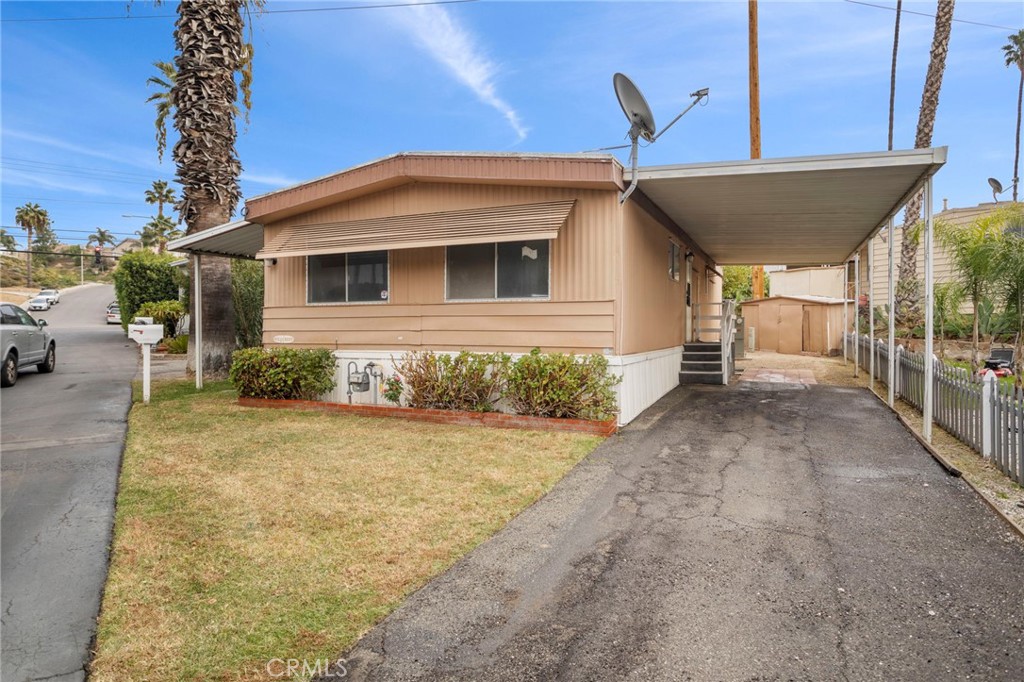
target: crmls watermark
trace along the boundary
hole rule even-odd
[[[274,658],[268,661],[266,667],[267,674],[272,678],[281,679],[297,678],[306,679],[316,678],[320,679],[343,678],[347,676],[346,660],[342,658],[333,661],[327,658],[310,660],[289,658],[289,659]]]

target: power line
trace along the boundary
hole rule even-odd
[[[968,20],[954,17],[952,21],[956,22],[1014,32],[1020,29]],[[870,3],[862,0],[845,0],[845,2],[875,8],[895,11],[895,7]],[[901,13],[916,15],[935,19],[935,15],[923,12],[910,10],[902,7]]]
[[[5,156],[0,158],[4,164],[30,165],[50,169],[96,172],[148,179],[160,173],[144,173],[92,167],[79,166],[75,165],[33,160],[24,158]]]
[[[436,5],[459,4],[477,2],[477,0],[435,0],[427,2],[393,3],[369,5],[346,6],[322,8],[310,8],[263,10],[258,14],[286,14],[339,11],[351,11],[373,9],[402,8],[423,5]],[[0,23],[38,23],[92,21],[118,20],[160,19],[177,18],[177,14],[151,15],[146,16],[125,14],[121,16],[65,17],[31,18],[0,18]]]
[[[42,202],[62,202],[71,203],[94,204],[133,206],[137,206],[144,202],[143,200],[122,202],[110,201],[84,200],[55,198],[47,197],[15,196],[4,194],[2,198],[17,201]]]

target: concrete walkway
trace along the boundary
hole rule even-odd
[[[864,390],[788,383],[743,382],[729,387],[687,387],[667,395],[620,435],[607,441],[540,502],[409,600],[347,653],[348,679],[401,680],[918,680],[955,679],[1018,680],[1024,667],[1024,547],[961,480],[947,476],[882,404]]]

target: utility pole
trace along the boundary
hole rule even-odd
[[[748,23],[749,93],[750,159],[761,159],[761,142],[759,78],[758,37],[758,17],[757,0],[748,0]],[[764,298],[765,292],[765,279],[763,265],[755,265],[752,269],[752,296],[755,300]]]

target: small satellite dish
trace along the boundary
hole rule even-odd
[[[1004,190],[1000,181],[995,178],[988,178],[988,183],[992,189],[995,194],[1001,194]]]
[[[630,158],[633,181],[620,197],[620,204],[624,202],[636,188],[638,181],[637,167],[638,163],[638,142],[640,137],[652,144],[691,109],[708,96],[709,91],[706,87],[689,94],[694,100],[663,129],[658,133],[651,109],[638,87],[624,74],[618,72],[613,75],[613,85],[616,96],[625,115],[630,124],[628,135],[631,145],[622,145],[631,147]],[[595,151],[603,151],[622,147],[605,147]]]
[[[616,95],[622,109],[627,119],[636,130],[636,134],[650,142],[655,141],[656,127],[653,114],[644,96],[630,78],[621,73],[615,73],[613,77],[613,84]]]

